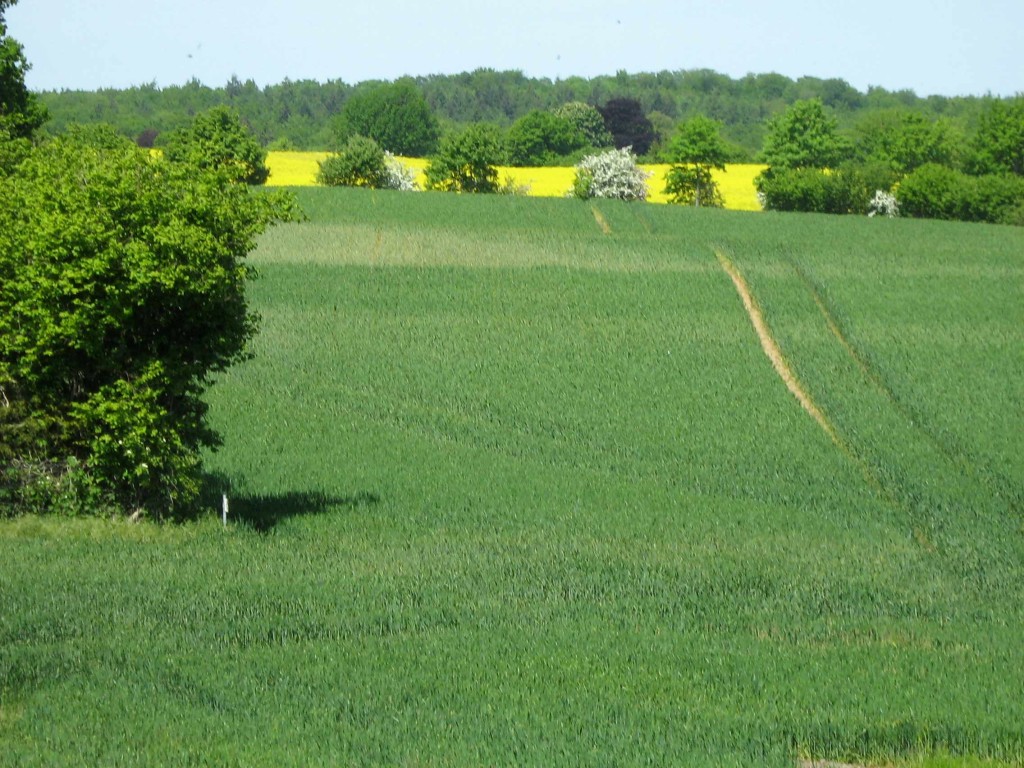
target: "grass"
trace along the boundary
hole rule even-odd
[[[605,233],[588,202],[310,189],[297,191],[311,221],[272,230],[259,243],[252,299],[264,319],[253,360],[225,374],[210,393],[212,416],[227,444],[206,463],[233,503],[226,530],[215,515],[177,527],[23,519],[0,522],[0,765],[606,764],[793,766],[800,757],[933,767],[1023,765],[1024,531],[1021,510],[1024,387],[1021,230],[973,225],[723,212],[597,202]],[[845,453],[806,415],[767,362],[716,248],[741,269],[791,367],[850,447]]]

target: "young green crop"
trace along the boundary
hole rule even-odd
[[[0,523],[0,752],[11,764],[630,764],[794,766],[802,757],[888,765],[935,754],[1024,765],[1022,557],[1020,419],[1010,406],[1022,401],[1019,230],[965,225],[734,213],[596,202],[596,209],[579,201],[311,189],[298,194],[311,221],[277,228],[261,238],[252,300],[263,318],[253,360],[224,373],[211,392],[211,420],[226,442],[207,462],[232,506],[226,530],[216,518],[165,528],[21,520]],[[746,278],[784,355],[851,448],[845,453],[807,416],[768,363],[716,248],[727,252]]]

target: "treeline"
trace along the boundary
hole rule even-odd
[[[522,72],[481,69],[467,73],[404,78],[420,92],[438,120],[443,133],[452,133],[472,123],[487,122],[506,127],[534,110],[550,110],[574,101],[597,106],[622,98],[638,100],[660,139],[652,146],[655,151],[672,136],[678,124],[699,114],[723,123],[723,137],[734,147],[736,159],[757,160],[764,143],[767,122],[799,100],[818,99],[836,115],[841,130],[851,131],[871,113],[894,109],[908,110],[932,120],[941,118],[964,135],[972,131],[988,99],[981,97],[918,96],[910,90],[892,91],[872,86],[865,94],[840,79],[804,77],[795,80],[779,74],[752,74],[737,79],[709,70],[669,71],[553,80],[527,77]],[[162,88],[152,83],[120,90],[42,92],[37,96],[49,112],[48,132],[59,133],[69,124],[104,122],[144,145],[160,145],[162,136],[187,125],[193,116],[218,105],[235,108],[262,145],[275,149],[326,150],[337,148],[337,122],[348,99],[382,84],[380,80],[351,84],[340,81],[287,81],[261,88],[252,81],[234,78],[222,87],[209,87],[197,81]]]

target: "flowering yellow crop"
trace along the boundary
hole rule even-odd
[[[558,197],[565,196],[572,186],[575,175],[574,167],[499,167],[500,181],[510,178],[516,187],[525,187],[531,196]],[[309,186],[315,184],[320,161],[329,156],[328,152],[302,152],[270,151],[267,158],[270,175],[267,186]],[[727,209],[755,211],[760,209],[753,180],[766,166],[753,164],[729,164],[725,172],[714,171],[713,176],[718,185]],[[640,167],[654,174],[648,181],[649,201],[665,203],[668,199],[664,192],[666,174],[670,165],[649,165]],[[416,172],[416,185],[422,189],[424,185],[424,175],[427,159],[399,157],[399,161]]]
[[[724,201],[726,209],[734,210],[761,211],[761,206],[757,199],[754,184],[755,177],[768,166],[758,164],[728,164],[725,171],[713,170],[712,176],[718,187]],[[664,193],[667,173],[671,165],[659,165],[641,166],[644,170],[653,171],[655,175],[649,180],[648,185],[651,191],[648,200],[652,202],[668,202],[668,196]]]

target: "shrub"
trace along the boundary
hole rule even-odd
[[[330,156],[320,163],[317,175],[317,183],[328,186],[364,187],[378,189],[386,186],[388,179],[386,158],[384,152],[374,139],[361,136],[353,136],[339,153]]]
[[[897,198],[894,194],[881,190],[876,190],[875,194],[869,204],[868,217],[882,216],[888,218],[895,218],[899,216],[899,207]]]
[[[266,165],[266,152],[242,123],[237,113],[228,107],[219,106],[197,115],[189,126],[171,134],[163,150],[164,156],[169,162],[190,164],[201,170],[221,169],[226,171],[233,180],[255,185],[263,184],[269,176],[269,170]]]
[[[494,125],[479,123],[471,125],[461,132],[443,139],[438,155],[431,158],[426,170],[427,189],[473,193],[493,193],[499,190],[499,173],[496,166],[504,159],[504,148],[500,130]]]
[[[1024,202],[1024,179],[1006,174],[996,174],[973,176],[940,165],[930,164],[921,167],[903,179],[897,193],[903,214],[914,217],[996,223],[1014,223]]]
[[[516,166],[540,166],[554,163],[587,145],[587,140],[568,119],[556,115],[552,113],[538,110],[529,113],[516,121],[509,129],[507,139],[509,163]]]
[[[384,187],[388,189],[399,191],[414,191],[418,190],[415,171],[404,164],[389,152],[385,152],[385,173],[386,177]]]
[[[647,181],[653,174],[644,171],[637,166],[636,158],[629,147],[586,156],[576,167],[576,175],[570,194],[581,199],[597,198],[612,198],[624,200],[646,200],[648,192]]]
[[[860,170],[851,167],[838,169],[834,171],[811,168],[790,168],[772,167],[760,174],[755,180],[759,197],[765,210],[841,214],[863,214],[868,211],[872,197],[871,187]]]
[[[65,498],[114,499],[122,508],[160,515],[188,509],[199,493],[199,450],[217,445],[218,438],[208,425],[202,395],[213,374],[244,358],[257,321],[246,304],[245,285],[250,272],[243,261],[259,233],[274,221],[293,217],[287,198],[272,193],[252,194],[222,169],[207,170],[154,157],[110,129],[90,128],[53,139],[34,149],[0,188],[0,461],[16,469],[3,473],[7,497],[30,507]]]

